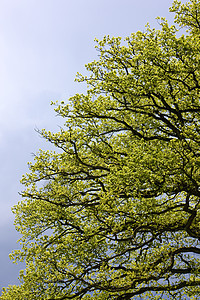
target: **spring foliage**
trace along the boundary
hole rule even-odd
[[[145,32],[136,32],[126,39],[105,37],[102,41],[96,41],[100,59],[87,64],[88,78],[78,74],[78,81],[87,83],[88,89],[86,94],[77,94],[66,103],[56,104],[55,110],[65,121],[64,126],[57,134],[43,130],[39,133],[59,151],[40,151],[36,154],[34,163],[29,163],[30,173],[21,178],[26,190],[22,191],[22,200],[14,208],[16,229],[22,234],[22,249],[14,251],[11,256],[14,261],[26,261],[26,270],[20,273],[21,286],[10,286],[4,290],[0,299],[4,300],[15,299],[88,299],[136,299],[140,297],[151,299],[185,299],[199,299],[200,295],[199,257],[200,248],[200,102],[200,0],[191,0],[185,4],[175,0],[170,10],[175,13],[175,25],[169,26],[165,19],[160,19],[160,30],[151,29],[148,25]],[[182,27],[186,33],[181,35]]]

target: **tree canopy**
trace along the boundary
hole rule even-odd
[[[20,273],[21,286],[10,286],[4,290],[0,299],[85,299],[108,299],[123,300],[143,298],[162,299],[199,299],[200,295],[199,257],[200,251],[200,48],[200,0],[191,0],[184,4],[175,0],[170,10],[175,13],[175,25],[170,26],[166,20],[161,18],[159,31],[147,26],[145,33],[138,31],[125,39],[106,37],[97,42],[98,60],[87,64],[88,76],[78,75],[78,81],[87,83],[88,88],[86,94],[77,94],[65,102],[57,103],[55,110],[64,120],[64,125],[56,134],[42,129],[40,134],[55,147],[55,151],[39,151],[34,158],[34,163],[29,163],[30,173],[23,176],[22,181],[25,187],[22,193],[22,199],[13,209],[16,228],[22,235],[21,241],[22,249],[14,251],[11,256],[14,261],[26,261],[26,269]]]

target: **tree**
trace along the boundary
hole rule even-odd
[[[199,258],[200,248],[200,114],[200,0],[191,0],[184,5],[175,0],[170,10],[175,13],[175,25],[169,26],[165,19],[160,19],[161,30],[157,30],[147,27],[146,31],[134,33],[123,42],[118,38],[104,37],[103,41],[97,41],[99,60],[88,64],[89,78],[79,75],[78,80],[88,83],[87,94],[77,94],[70,99],[70,104],[57,103],[55,110],[66,122],[57,134],[43,130],[39,133],[59,150],[57,151],[39,151],[35,156],[35,162],[29,165],[30,173],[21,178],[26,190],[22,192],[22,201],[14,207],[16,229],[22,234],[22,249],[14,251],[12,259],[26,261],[26,270],[21,273],[22,286],[11,286],[3,291],[1,299],[127,299],[136,299],[141,296],[150,299],[185,299],[198,299],[200,294]],[[180,35],[181,28],[187,29],[186,34]]]

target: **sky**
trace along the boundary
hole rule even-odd
[[[46,149],[51,148],[38,134],[35,130],[44,128],[54,131],[59,131],[59,127],[63,121],[56,115],[50,101],[65,101],[76,93],[84,92],[85,87],[79,83],[74,82],[77,71],[86,75],[84,65],[98,58],[98,54],[95,49],[95,38],[101,39],[105,35],[126,37],[133,32],[145,30],[145,25],[149,22],[151,27],[159,27],[156,17],[162,16],[173,22],[173,14],[168,12],[173,0],[167,0],[78,0],[0,0],[0,192],[0,290],[11,284],[18,284],[18,274],[20,269],[24,268],[23,264],[16,265],[11,262],[8,256],[11,251],[20,247],[16,242],[19,237],[13,224],[14,218],[10,208],[21,200],[19,193],[23,188],[19,182],[23,174],[28,171],[27,162],[33,160],[33,155],[39,148]]]

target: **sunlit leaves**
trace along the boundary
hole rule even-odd
[[[157,30],[147,27],[145,32],[134,33],[125,39],[105,37],[102,41],[97,41],[98,61],[94,61],[86,66],[90,76],[78,75],[77,80],[88,83],[87,95],[77,94],[69,99],[69,104],[57,103],[55,110],[64,120],[63,128],[57,133],[41,130],[40,135],[55,146],[55,151],[38,151],[34,158],[34,162],[29,164],[30,172],[21,178],[26,190],[22,192],[23,200],[14,207],[16,229],[22,234],[22,250],[14,251],[10,257],[15,261],[26,260],[26,270],[21,273],[21,287],[10,287],[2,293],[1,299],[125,299],[136,299],[141,296],[150,299],[183,299],[188,296],[195,299],[199,297],[200,211],[200,179],[199,175],[200,157],[199,149],[200,139],[200,108],[199,99],[200,85],[199,62],[199,1],[190,1],[187,5],[180,6],[179,2],[175,0],[172,10],[176,12],[176,19],[179,24],[190,26],[190,32],[186,35],[178,36],[178,31],[175,26],[169,26],[165,19],[160,19],[161,30]]]

